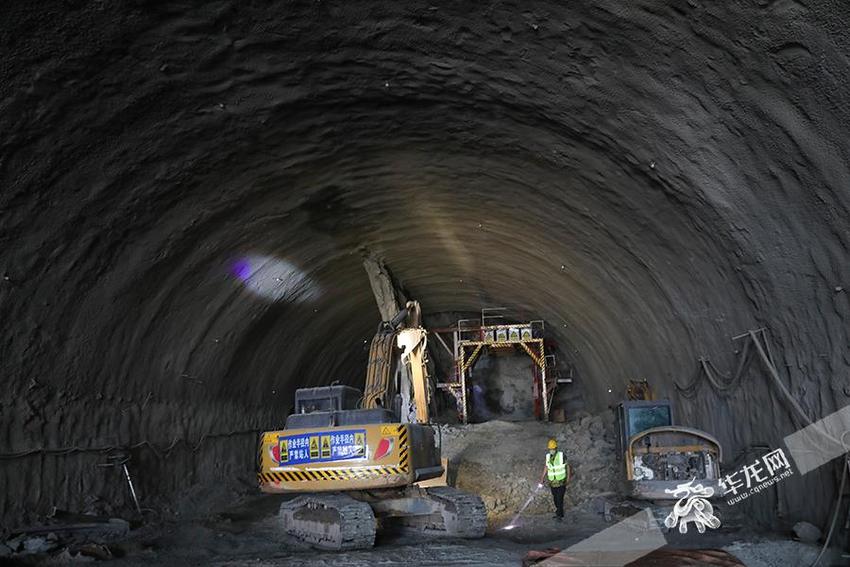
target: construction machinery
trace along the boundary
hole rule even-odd
[[[285,533],[319,548],[340,550],[372,547],[377,529],[409,528],[423,533],[468,538],[483,537],[486,526],[486,510],[480,497],[447,486],[419,487],[414,483],[440,477],[444,472],[433,429],[428,425],[430,417],[429,404],[433,394],[426,367],[426,330],[421,326],[419,303],[411,301],[390,321],[382,322],[371,344],[364,391],[341,385],[296,390],[294,413],[287,418],[285,429],[265,432],[261,437],[259,487],[265,493],[292,493],[298,496],[282,503],[278,518]]]
[[[688,427],[673,425],[673,406],[669,400],[653,400],[650,389],[646,385],[639,399],[634,399],[620,403],[617,408],[620,451],[624,455],[626,490],[628,495],[637,499],[660,500],[678,499],[673,493],[677,487],[694,479],[705,488],[712,488],[715,495],[720,495],[720,463],[722,459],[722,451],[718,440],[706,432]]]

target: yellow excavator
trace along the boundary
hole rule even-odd
[[[294,413],[288,417],[284,430],[263,432],[260,450],[259,486],[264,493],[296,493],[297,497],[282,503],[278,517],[286,534],[322,549],[346,550],[372,547],[377,529],[412,529],[422,533],[467,538],[483,537],[486,527],[486,509],[480,497],[448,486],[421,488],[415,483],[442,476],[443,469],[430,420],[429,403],[432,393],[427,375],[426,332],[421,323],[419,302],[411,301],[390,321],[382,322],[371,344],[364,391],[341,385],[296,390]]]

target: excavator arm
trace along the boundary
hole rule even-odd
[[[430,422],[428,380],[426,350],[427,342],[427,332],[421,325],[421,311],[418,301],[408,301],[405,307],[390,321],[382,323],[371,344],[362,408],[390,407],[396,395],[411,390],[414,398],[401,406],[415,406],[416,422],[426,423]],[[400,361],[406,369],[402,374],[402,379],[409,379],[411,388],[396,388],[395,377],[396,347],[401,351]]]
[[[412,385],[413,395],[413,402],[416,412],[416,423],[428,423],[430,419],[429,410],[428,379],[425,354],[427,342],[427,332],[422,328],[400,330],[397,337],[397,346],[404,349],[401,358],[402,362],[407,364],[408,374]]]

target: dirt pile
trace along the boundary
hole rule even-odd
[[[573,477],[567,488],[566,507],[586,506],[594,496],[614,491],[619,477],[621,460],[617,457],[616,438],[613,413],[607,411],[598,415],[581,414],[567,423],[515,422],[494,421],[468,425],[445,425],[441,427],[443,457],[449,458],[449,482],[457,487],[478,493],[484,500],[491,523],[499,521],[516,513],[534,490],[543,471],[547,440],[551,437],[557,440],[573,470]],[[544,489],[535,494],[525,513],[530,514],[546,513],[553,509],[548,490]]]

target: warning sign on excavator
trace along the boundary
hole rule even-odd
[[[284,463],[289,460],[288,443],[288,439],[279,439],[279,462]]]
[[[321,438],[321,458],[330,458],[331,454],[331,448],[330,435],[323,435]]]
[[[315,459],[319,457],[319,441],[318,437],[312,436],[311,435],[309,444],[310,454],[310,459]]]
[[[364,456],[366,443],[365,442],[365,433],[354,433],[355,448],[354,453],[357,456]]]
[[[384,436],[392,436],[397,435],[396,427],[394,426],[382,426],[381,429],[381,435]]]

